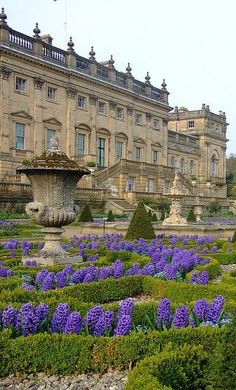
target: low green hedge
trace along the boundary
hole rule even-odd
[[[117,301],[128,297],[132,297],[142,293],[143,287],[142,289],[143,276],[141,275],[125,277],[118,279],[109,278],[102,281],[87,283],[81,283],[76,285],[54,290],[50,290],[46,292],[28,291],[21,288],[17,288],[12,291],[3,290],[0,294],[0,301],[4,303],[16,302],[23,303],[30,301],[40,302],[45,298],[55,297],[59,301],[65,301],[69,297],[76,298],[83,302],[105,303],[112,301]]]
[[[184,344],[199,344],[203,345],[207,352],[211,353],[214,349],[218,341],[223,337],[226,327],[220,329],[207,326],[199,329],[187,328],[178,330],[174,329],[162,332],[152,331],[145,334],[143,332],[137,333],[131,332],[130,336],[108,337],[100,337],[54,334],[39,334],[19,337],[12,339],[8,331],[0,333],[0,376],[18,373],[26,375],[37,372],[46,372],[49,374],[61,374],[65,375],[75,373],[83,373],[89,371],[103,373],[110,369],[123,370],[135,365],[138,362],[145,357],[153,355],[157,351],[162,351],[165,346],[170,342],[175,346],[180,346]]]
[[[226,301],[236,301],[236,287],[222,283],[205,285],[195,285],[184,282],[170,281],[164,281],[160,279],[156,279],[148,276],[143,279],[143,292],[146,293],[151,294],[153,298],[158,300],[164,297],[168,298],[173,302],[177,304],[182,304],[192,302],[196,300],[201,298],[212,299],[217,295],[223,295]]]
[[[233,264],[236,263],[236,251],[228,253],[217,253],[213,255],[213,254],[210,256],[217,260],[221,264],[225,264],[225,265],[229,264]]]
[[[207,370],[209,363],[209,357],[202,345],[189,345],[185,344],[177,350],[173,349],[169,346],[160,353],[142,360],[133,370],[128,376],[128,383],[124,390],[169,390],[173,389],[178,390],[196,390],[205,389],[208,383],[207,374]]]

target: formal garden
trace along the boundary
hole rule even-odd
[[[32,259],[43,246],[38,228],[29,221],[22,224],[1,219],[0,261],[0,374],[4,386],[9,377],[30,377],[35,388],[39,388],[33,378],[42,373],[58,378],[93,373],[99,378],[105,375],[120,372],[124,375],[119,387],[100,387],[96,388],[164,390],[171,389],[235,389],[236,377],[236,332],[235,328],[236,296],[236,268],[236,237],[232,236],[228,240],[214,239],[210,236],[184,235],[155,235],[150,216],[141,205],[134,214],[126,234],[78,235],[62,241],[62,248],[71,255],[80,257],[84,260],[75,264],[41,267]],[[84,388],[66,386],[61,384],[58,388]],[[27,259],[22,266],[22,256]]]

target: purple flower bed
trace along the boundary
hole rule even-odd
[[[143,330],[148,331],[147,327],[144,329],[139,325],[135,327],[132,320],[134,305],[132,300],[129,298],[121,302],[117,314],[110,310],[104,310],[101,305],[97,305],[91,308],[83,319],[80,312],[72,311],[67,303],[59,303],[51,317],[48,306],[41,302],[37,307],[30,303],[25,303],[18,310],[12,306],[9,306],[0,313],[0,328],[4,329],[8,328],[12,329],[12,337],[23,335],[24,336],[41,332],[72,334],[90,334],[96,336],[112,335],[117,336],[128,335],[131,331],[132,327],[138,331]],[[207,325],[216,326],[220,326],[231,321],[223,317],[223,312],[224,298],[219,295],[209,303],[204,298],[196,302],[192,311],[185,305],[177,307],[173,315],[171,312],[171,303],[167,298],[163,298],[157,307],[155,324],[150,324],[150,329],[156,329],[160,331],[167,329],[175,328],[180,329],[188,326],[195,327]]]

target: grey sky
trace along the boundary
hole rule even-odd
[[[170,94],[169,101],[171,106],[184,106],[190,109],[199,109],[202,103],[209,104],[212,111],[218,113],[219,110],[225,111],[229,125],[227,135],[229,139],[227,154],[236,153],[236,137],[235,133],[236,119],[235,101],[236,77],[235,30],[236,0],[145,0],[30,0],[1,0],[0,5],[4,7],[8,17],[9,27],[30,35],[37,21],[42,34],[50,33],[54,39],[53,44],[64,49],[65,45],[71,35],[75,44],[75,49],[78,54],[87,57],[92,44],[94,47],[97,61],[107,60],[113,53],[116,69],[124,71],[130,61],[133,75],[142,81],[149,70],[152,84],[159,87],[164,77]]]

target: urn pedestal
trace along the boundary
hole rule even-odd
[[[31,260],[36,260],[37,265],[49,265],[73,263],[82,261],[81,256],[70,256],[62,247],[60,243],[61,235],[64,231],[62,227],[67,225],[74,221],[76,217],[74,202],[74,195],[77,183],[86,174],[91,174],[87,168],[79,166],[75,161],[69,159],[66,154],[59,149],[57,141],[54,138],[51,143],[51,148],[47,150],[39,157],[34,159],[25,166],[17,168],[18,173],[25,173],[31,183],[34,201],[27,204],[26,211],[33,221],[44,227],[42,230],[45,235],[45,243],[43,248]],[[27,256],[23,261],[30,260]]]

